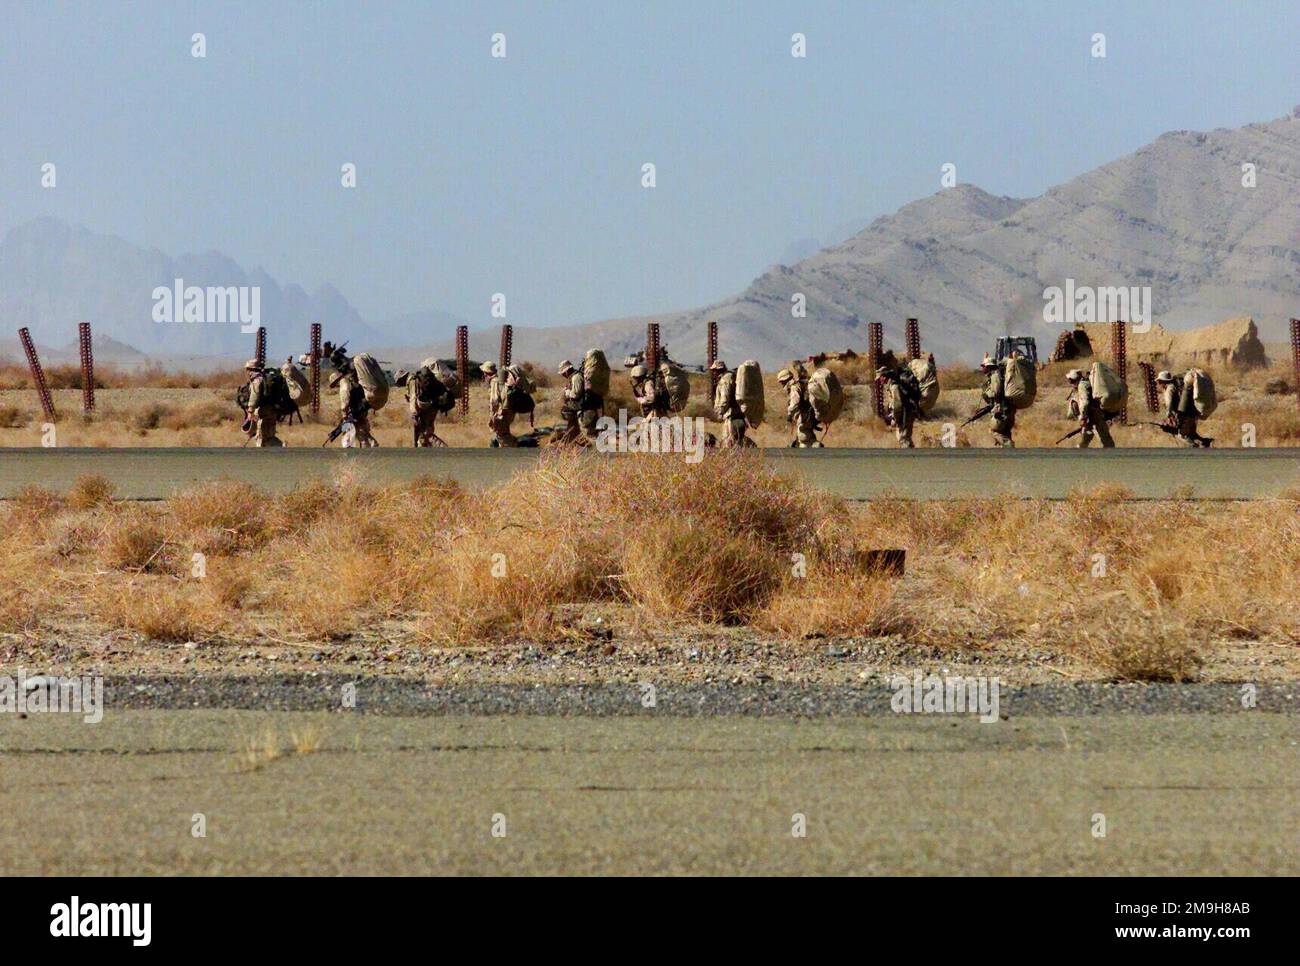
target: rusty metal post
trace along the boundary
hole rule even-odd
[[[502,371],[511,364],[512,358],[513,330],[511,325],[507,324],[503,324],[501,328],[499,359],[499,366]],[[501,379],[504,380],[504,372],[502,372]]]
[[[1148,409],[1151,413],[1157,413],[1159,408],[1158,391],[1155,379],[1155,370],[1153,364],[1146,362],[1139,362],[1138,366],[1143,376],[1145,396]]]
[[[660,334],[659,323],[647,323],[647,335],[645,353],[645,364],[649,374],[653,376],[657,371],[659,363],[660,343]]]
[[[95,410],[94,386],[94,373],[92,339],[90,323],[81,321],[78,325],[83,397],[83,413],[88,414]]]
[[[921,344],[919,332],[919,323],[917,318],[908,318],[905,325],[906,335],[906,348],[909,360],[918,360],[921,356]]]
[[[56,414],[53,401],[46,378],[38,358],[28,327],[22,327],[18,332],[20,340],[27,358],[34,385],[40,398],[43,411],[48,421],[55,422]]]
[[[1112,359],[1116,372],[1123,384],[1127,385],[1127,364],[1126,323],[1120,319],[1111,322],[1112,348]],[[1123,425],[1128,425],[1127,403],[1120,415],[1120,420]]]
[[[874,406],[877,417],[883,420],[885,416],[884,405],[883,384],[874,376],[880,365],[883,354],[883,324],[871,321],[868,325],[868,367],[873,379],[873,394]]]
[[[1298,403],[1300,400],[1300,319],[1290,319],[1290,328],[1293,357],[1294,370],[1296,379],[1296,390]]]
[[[459,411],[462,416],[467,416],[469,412],[469,402],[470,390],[468,376],[468,325],[458,325],[456,332],[456,357],[457,375],[459,386]]]
[[[319,415],[320,404],[321,337],[322,333],[321,323],[310,323],[310,343],[309,356],[310,360],[311,402],[311,413],[315,416]]]
[[[255,352],[254,357],[259,369],[264,368],[266,361],[266,328],[263,326],[259,326],[256,333],[255,342]]]
[[[718,374],[713,371],[711,367],[718,358],[718,331],[716,321],[708,321],[707,326],[706,369],[708,373],[712,393],[716,391],[716,387],[718,380]]]

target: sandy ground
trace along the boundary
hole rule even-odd
[[[1251,875],[1300,873],[1300,792],[1295,777],[1297,734],[1293,715],[1267,714],[1014,718],[985,725],[969,717],[907,715],[805,720],[507,717],[429,718],[227,711],[115,711],[96,726],[62,715],[0,716],[0,874],[375,874],[774,873]]]
[[[901,451],[834,449],[819,450],[768,450],[762,456],[780,468],[801,474],[813,484],[852,500],[895,494],[925,499],[996,495],[1063,498],[1074,488],[1114,483],[1130,488],[1137,497],[1162,498],[1190,487],[1190,495],[1201,498],[1266,498],[1300,487],[1300,457],[1295,450],[1018,450],[940,449]],[[227,478],[252,482],[273,491],[284,491],[309,478],[331,479],[344,470],[375,484],[413,479],[422,475],[449,476],[475,487],[492,485],[537,462],[540,450],[444,449],[398,449],[346,450],[314,448],[254,449],[74,449],[6,449],[0,457],[0,496],[10,496],[29,482],[64,490],[81,475],[95,472],[112,480],[121,498],[163,498],[206,479]],[[632,455],[605,456],[591,452],[591,458],[651,458]]]

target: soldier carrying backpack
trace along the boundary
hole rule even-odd
[[[333,361],[335,366],[340,368],[330,380],[330,388],[337,388],[339,393],[340,419],[339,423],[326,442],[330,442],[344,431],[345,425],[350,424],[353,428],[353,433],[345,439],[343,445],[364,448],[379,446],[372,433],[369,419],[371,407],[366,397],[365,390],[350,361],[344,357]]]
[[[995,447],[1015,448],[1013,437],[1016,414],[1016,409],[1007,398],[1006,387],[1006,379],[1003,367],[986,353],[980,367],[986,376],[986,382],[980,396],[990,408],[991,417],[991,430]]]
[[[817,419],[808,391],[808,383],[806,371],[800,363],[792,362],[790,367],[780,370],[777,375],[777,381],[788,393],[786,417],[791,424],[794,432],[794,438],[790,445],[799,448],[811,448],[823,446],[816,434],[822,428]]]
[[[1072,390],[1068,403],[1068,415],[1078,421],[1081,427],[1065,437],[1079,433],[1078,448],[1088,448],[1095,434],[1100,436],[1103,448],[1113,448],[1115,444],[1107,422],[1109,417],[1103,406],[1099,387],[1095,387],[1091,378],[1080,369],[1072,369],[1066,374]],[[1099,363],[1093,366],[1094,375],[1099,372]],[[1104,377],[1113,371],[1108,369],[1100,375]]]
[[[413,429],[413,444],[416,448],[447,445],[436,433],[436,420],[438,415],[450,412],[456,402],[456,396],[435,371],[436,362],[428,361],[413,373],[399,372],[394,381],[396,385],[405,388],[408,408]]]
[[[588,372],[599,367],[589,352],[581,370],[568,360],[562,360],[557,373],[568,381],[563,393],[561,415],[566,424],[564,431],[552,440],[555,445],[575,444],[585,445],[596,437],[596,425],[603,407],[603,399],[596,389],[599,378],[598,373],[593,383],[589,386]],[[604,363],[603,353],[598,350],[591,350],[599,355],[599,362]],[[606,391],[608,383],[608,365],[604,369]]]
[[[910,368],[882,366],[877,369],[877,378],[883,385],[887,420],[894,427],[900,448],[915,448],[912,437],[913,425],[917,417],[921,415],[920,405],[921,391],[917,378]]]
[[[1168,370],[1158,373],[1155,380],[1158,390],[1163,421],[1160,427],[1176,437],[1180,445],[1196,448],[1209,448],[1213,440],[1199,435],[1198,422],[1202,414],[1212,413],[1214,408],[1212,384],[1209,393],[1210,401],[1208,407],[1205,402],[1206,392],[1201,388],[1201,405],[1197,406],[1197,378],[1208,381],[1209,377],[1200,370],[1190,370],[1184,377],[1176,377]]]
[[[278,369],[265,369],[255,360],[249,360],[243,368],[251,374],[249,380],[237,394],[237,398],[246,415],[242,428],[257,447],[279,447],[284,445],[277,435],[277,424],[282,419],[289,420],[299,410],[290,396],[288,384]]]
[[[709,366],[710,371],[718,373],[714,402],[714,415],[723,425],[724,433],[723,446],[741,448],[756,445],[746,436],[747,418],[737,392],[737,372],[729,371],[722,360],[716,360]]]

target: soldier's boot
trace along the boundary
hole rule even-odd
[[[914,448],[914,443],[912,437],[912,428],[911,421],[909,420],[896,428],[896,434],[900,448]]]
[[[356,447],[367,448],[377,447],[378,443],[372,434],[370,424],[368,419],[354,421],[355,434],[354,438]]]
[[[1103,448],[1114,448],[1116,444],[1105,420],[1104,419],[1097,424],[1097,432],[1102,444]]]

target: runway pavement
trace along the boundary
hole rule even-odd
[[[1062,498],[1072,489],[1110,481],[1129,487],[1138,498],[1163,498],[1179,487],[1191,484],[1198,499],[1243,499],[1269,497],[1300,486],[1300,450],[1282,449],[1192,451],[1175,449],[1052,450],[932,449],[907,451],[827,448],[823,450],[766,450],[763,458],[847,499],[862,500],[894,494],[924,499],[958,498],[1003,493],[1023,497]],[[13,496],[23,485],[32,483],[63,490],[81,474],[101,474],[115,483],[119,497],[158,500],[201,481],[223,478],[250,481],[280,492],[311,478],[328,479],[345,470],[377,483],[409,480],[424,474],[450,476],[473,488],[501,482],[515,472],[535,464],[543,451],[456,448],[347,450],[315,448],[258,449],[139,449],[14,448],[0,450],[0,498]],[[673,459],[679,456],[590,455],[590,459]]]
[[[98,725],[67,714],[0,715],[0,874],[270,874],[584,873],[1170,874],[1239,875],[1300,873],[1296,718],[1290,714],[1264,713],[1013,717],[985,725],[969,715],[893,715],[839,718],[394,717],[342,712],[110,709]]]

